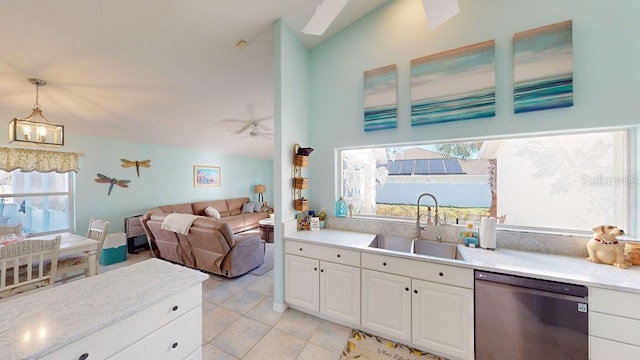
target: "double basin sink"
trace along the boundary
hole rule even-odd
[[[462,260],[465,260],[459,252],[456,244],[439,242],[435,241],[420,239],[414,239],[406,237],[383,235],[377,235],[375,239],[369,244],[369,248],[375,248],[395,251],[413,254],[424,255],[443,258]]]

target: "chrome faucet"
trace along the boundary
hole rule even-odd
[[[425,229],[427,228],[425,227],[421,227],[420,225],[420,221],[421,215],[425,215],[424,214],[420,214],[420,202],[422,198],[422,197],[427,196],[431,197],[434,200],[435,204],[435,215],[434,222],[433,222],[435,226],[438,226],[438,204],[437,200],[434,195],[433,195],[429,193],[422,193],[418,198],[416,206],[417,206],[416,229],[416,239],[420,239],[420,230]]]

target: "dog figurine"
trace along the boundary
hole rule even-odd
[[[595,263],[600,263],[613,265],[620,268],[625,269],[631,266],[628,256],[625,256],[623,245],[618,242],[616,237],[625,234],[623,230],[613,225],[602,225],[593,228],[594,233],[594,237],[588,241],[586,245],[588,253],[588,260]]]

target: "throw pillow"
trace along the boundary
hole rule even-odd
[[[220,220],[221,216],[218,210],[210,206],[208,206],[204,211],[206,215],[212,217],[217,220]]]
[[[257,202],[255,203],[254,212],[260,212],[261,208],[262,208],[263,204],[262,202]]]
[[[250,202],[249,203],[245,203],[242,208],[241,213],[245,214],[246,213],[252,213],[254,212],[255,204]]]

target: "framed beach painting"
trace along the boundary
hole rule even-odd
[[[514,34],[513,39],[514,103],[514,112],[519,113],[573,106],[573,65],[572,42],[572,20],[562,22]]]
[[[411,65],[411,125],[415,126],[461,120],[482,118],[495,116],[495,40],[490,40],[479,43],[412,60]]]
[[[210,166],[204,166],[196,165],[193,166],[194,186],[195,187],[220,186],[220,167]]]
[[[364,128],[365,132],[369,131],[394,128],[397,128],[397,86],[396,65],[389,65],[364,72]]]

